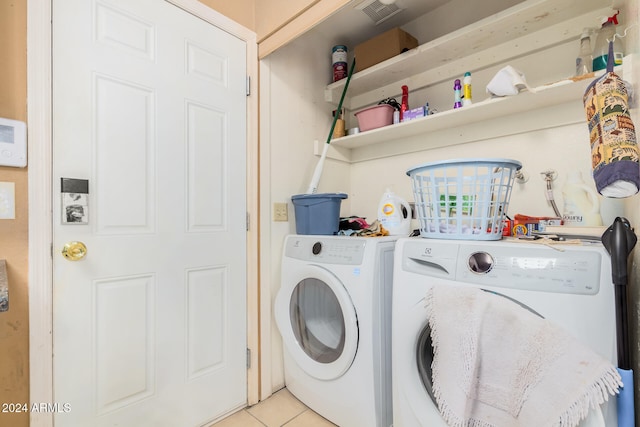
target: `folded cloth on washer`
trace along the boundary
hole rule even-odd
[[[622,383],[618,372],[610,362],[573,337],[559,326],[539,316],[508,299],[480,289],[454,286],[436,286],[430,289],[425,299],[434,350],[433,369],[433,391],[442,417],[450,427],[506,427],[575,426],[588,415],[590,408],[595,408],[617,392]]]

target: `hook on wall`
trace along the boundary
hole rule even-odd
[[[614,25],[618,25],[618,21],[617,17],[620,13],[620,8],[615,5],[616,1],[614,0],[611,6],[612,11],[616,11],[613,15],[609,16],[602,16],[601,21],[602,25],[608,21],[613,23]],[[632,28],[639,24],[635,22],[625,28],[622,34],[616,31],[613,36],[612,41],[608,38],[606,39],[607,43],[614,41],[618,38],[623,38],[627,36],[627,32]]]

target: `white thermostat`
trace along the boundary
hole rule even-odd
[[[25,167],[27,164],[27,149],[26,126],[24,122],[4,118],[0,118],[0,166]]]

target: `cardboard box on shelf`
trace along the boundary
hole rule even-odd
[[[418,46],[417,39],[399,28],[394,28],[386,32],[372,38],[367,41],[357,45],[354,50],[354,54],[356,59],[356,72],[361,71],[371,66]]]

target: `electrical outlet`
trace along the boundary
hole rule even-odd
[[[273,206],[273,221],[288,221],[288,207],[287,203],[274,203]]]

